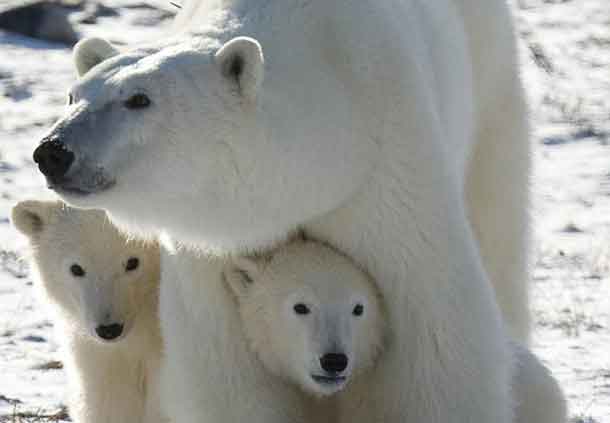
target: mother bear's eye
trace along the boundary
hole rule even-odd
[[[73,264],[70,268],[70,272],[76,277],[82,277],[85,275],[85,271],[81,266],[77,264]]]
[[[72,105],[74,102],[74,98],[72,94],[70,93],[68,93],[68,105]]]
[[[133,95],[127,99],[124,103],[125,107],[129,109],[138,109],[147,108],[151,103],[151,102],[148,96],[142,93]]]
[[[302,303],[297,303],[299,304],[294,305],[293,310],[294,308],[295,313],[299,315],[306,315],[310,313],[310,309],[306,305]]]
[[[363,314],[364,310],[364,306],[361,304],[356,304],[352,312],[353,315],[356,316],[360,316]]]

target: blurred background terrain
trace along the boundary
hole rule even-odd
[[[533,349],[554,372],[566,393],[573,422],[610,422],[610,0],[513,0],[521,47],[523,72],[530,98],[533,127],[532,143],[534,159],[532,218],[532,309],[534,320]],[[71,58],[71,45],[84,36],[101,35],[120,47],[163,36],[177,8],[164,0],[0,0],[0,422],[65,420],[65,378],[58,349],[61,334],[54,332],[50,313],[38,297],[25,260],[19,260],[26,252],[24,241],[9,224],[10,207],[20,199],[51,197],[30,156],[36,143],[63,111],[67,90],[76,77]]]

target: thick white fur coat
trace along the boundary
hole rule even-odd
[[[529,324],[526,281],[529,156],[528,128],[509,12],[504,0],[412,0],[366,1],[201,0],[188,3],[178,18],[180,32],[175,38],[105,60],[85,74],[72,91],[77,105],[52,131],[77,158],[68,182],[89,194],[58,190],[66,200],[79,206],[105,208],[118,224],[140,234],[162,233],[172,240],[162,260],[161,320],[167,345],[166,400],[177,414],[177,421],[271,421],[294,404],[268,385],[266,378],[243,352],[234,308],[220,291],[216,267],[197,251],[219,254],[266,250],[298,229],[339,249],[372,273],[387,304],[391,335],[387,352],[373,376],[345,392],[339,412],[341,422],[509,422],[512,418],[512,354],[505,341],[508,335],[526,342]],[[147,110],[124,111],[124,96],[143,91],[152,99]],[[93,124],[105,129],[86,139],[73,135]],[[176,242],[189,247],[176,254]]]
[[[88,211],[75,209],[58,202],[30,201],[22,201],[14,207],[12,220],[17,229],[29,238],[31,249],[31,262],[39,288],[55,314],[55,322],[68,378],[68,403],[70,416],[77,423],[159,423],[167,421],[160,407],[159,374],[162,349],[158,316],[158,296],[160,275],[158,244],[146,245],[126,238],[108,220],[104,212],[98,210]],[[112,340],[105,340],[98,336],[97,327],[111,324],[122,324],[122,332]],[[126,269],[126,263],[131,257],[138,260],[136,268]],[[74,265],[80,266],[82,273],[75,276],[71,271]]]

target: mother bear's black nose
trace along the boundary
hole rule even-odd
[[[345,354],[329,353],[323,355],[320,359],[320,364],[322,369],[330,373],[339,373],[343,371],[347,368],[348,362],[348,358]]]
[[[43,141],[35,150],[33,154],[33,159],[38,165],[40,171],[52,182],[61,179],[67,172],[74,160],[74,153],[68,150],[65,145],[56,139],[50,139],[52,140]]]

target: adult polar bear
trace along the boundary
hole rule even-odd
[[[372,273],[387,302],[393,335],[385,356],[372,377],[346,394],[343,422],[508,422],[511,418],[509,383],[511,360],[491,283],[514,336],[527,338],[527,298],[525,276],[529,161],[526,116],[509,13],[504,0],[385,0],[293,0],[200,0],[186,7],[179,23],[186,36],[119,55],[99,39],[82,42],[75,53],[80,74],[87,73],[71,91],[74,104],[34,154],[51,187],[76,206],[106,208],[114,220],[132,231],[147,234],[161,231],[184,244],[217,252],[264,250],[298,227],[342,250]],[[213,313],[197,302],[207,296],[205,261],[185,252],[163,257],[165,287],[174,285],[172,316],[162,313],[167,344],[176,336],[183,361],[172,369],[204,385],[192,364],[232,336],[221,331],[232,326],[202,320],[226,317],[218,306]],[[236,414],[248,392],[235,392],[251,374],[231,363],[220,363],[219,375],[227,374],[224,385],[215,378],[214,399]],[[193,391],[178,389],[170,402],[197,404]],[[189,421],[204,421],[207,410],[190,406]],[[265,419],[250,410],[242,416],[258,422]],[[170,334],[172,327],[177,332],[191,329],[192,336]]]

